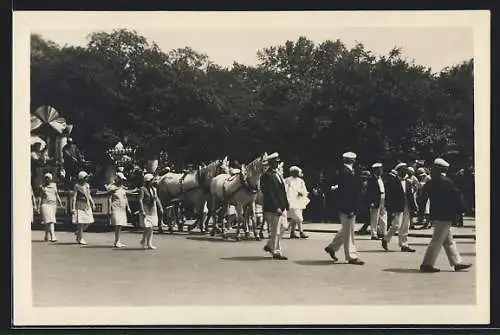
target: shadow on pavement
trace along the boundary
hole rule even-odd
[[[144,249],[141,247],[125,247],[121,248],[110,248],[114,251],[118,251],[120,252],[123,251],[150,251],[145,249]]]
[[[50,242],[42,240],[33,240],[30,242],[35,243],[50,243]]]
[[[219,258],[223,260],[240,261],[257,261],[268,260],[272,260],[272,257],[266,256],[238,256],[234,257],[229,257]]]
[[[427,273],[420,272],[420,270],[416,268],[409,268],[411,269],[405,268],[388,268],[390,269],[385,269],[382,271],[389,272],[397,273],[410,274],[429,274]],[[445,270],[441,270],[441,272],[453,272],[455,271]]]
[[[245,239],[240,239],[240,241],[235,241],[233,238],[229,237],[226,239],[221,238],[223,237],[212,237],[206,236],[208,237],[202,236],[189,236],[191,237],[186,237],[186,239],[196,241],[201,241],[216,242],[235,243],[237,242],[246,241]]]
[[[76,241],[74,242],[63,242],[51,243],[52,245],[63,246],[75,245],[79,245]]]
[[[461,252],[460,255],[465,256],[476,256],[476,252]]]
[[[395,252],[395,250],[391,250],[387,251],[380,249],[376,250],[358,250],[358,252],[363,253],[386,253]]]
[[[304,260],[302,261],[295,261],[294,263],[301,265],[317,266],[326,265],[335,265],[348,264],[346,263],[337,263],[332,260]]]

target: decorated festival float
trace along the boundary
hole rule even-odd
[[[70,136],[74,127],[65,120],[55,108],[50,106],[39,106],[31,115],[31,178],[32,188],[35,193],[42,183],[44,174],[50,172],[58,187],[60,197],[64,208],[58,208],[56,214],[57,224],[71,226],[71,217],[73,189],[79,171],[84,170],[90,174],[91,193],[96,206],[93,212],[96,224],[100,226],[109,226],[110,210],[106,193],[106,186],[114,181],[117,169],[126,168],[133,173],[134,161],[133,157],[135,150],[131,148],[127,148],[120,142],[113,148],[107,151],[107,160],[105,174],[100,176],[95,173],[95,167],[91,162],[86,160],[84,156],[73,142]],[[133,212],[138,209],[138,192],[131,191],[129,198],[130,205]],[[33,226],[39,226],[41,222],[41,217],[35,210]],[[137,215],[129,215],[130,226],[135,226],[137,219]]]

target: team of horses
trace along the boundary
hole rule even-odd
[[[255,208],[257,204],[262,205],[262,195],[259,182],[260,178],[267,168],[267,152],[242,167],[236,174],[230,173],[228,157],[214,161],[203,167],[184,173],[169,172],[159,177],[156,182],[159,196],[163,204],[170,204],[178,202],[192,207],[195,221],[188,229],[188,232],[198,227],[202,234],[208,233],[210,220],[212,224],[210,234],[212,236],[218,235],[225,239],[229,238],[228,220],[225,221],[229,206],[234,206],[236,213],[236,231],[233,236],[235,240],[240,240],[240,234],[242,229],[247,239],[250,235],[250,227],[256,240],[264,239],[264,222],[262,221],[258,227]],[[177,224],[177,231],[183,231],[182,223],[167,217],[163,219],[167,224],[169,232],[174,232],[173,226]],[[172,215],[172,211],[164,211],[166,216]]]

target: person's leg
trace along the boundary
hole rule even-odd
[[[46,242],[50,240],[49,233],[49,224],[48,222],[44,222],[44,241]]]
[[[278,240],[279,228],[278,226],[279,218],[276,214],[272,213],[264,213],[265,220],[267,221],[269,226],[270,232],[270,238],[265,247],[265,249],[266,249],[272,253],[278,248]]]
[[[451,222],[439,221],[435,221],[433,224],[433,234],[430,242],[427,248],[422,262],[422,266],[430,267],[434,267],[436,261],[439,254],[441,248],[448,233],[448,228],[451,224]]]
[[[120,238],[121,226],[117,225],[115,225],[115,231],[114,246],[117,247],[120,245]]]
[[[342,229],[346,232],[344,235],[344,245],[343,245],[345,253],[346,261],[354,260],[358,260],[357,250],[355,244],[355,229],[356,215],[351,218],[346,217],[345,224],[342,225]]]
[[[370,215],[369,213],[370,219],[371,237],[373,238],[377,238],[377,234],[378,230],[377,227],[380,216],[380,208],[375,207],[371,207],[370,210]]]
[[[147,239],[147,247],[150,249],[156,249],[156,247],[152,244],[153,236],[153,227],[149,227],[151,228],[148,228]]]
[[[410,213],[408,209],[407,210],[406,208],[402,214],[401,224],[398,232],[399,246],[402,247],[407,247],[408,245],[408,238],[410,223],[411,217]]]
[[[393,214],[393,217],[391,221],[391,225],[389,229],[382,240],[389,244],[391,240],[394,235],[399,229],[400,228],[403,216],[403,212],[397,212]]]
[[[462,259],[459,252],[455,241],[454,240],[453,236],[452,227],[448,225],[447,229],[443,227],[443,233],[445,236],[443,243],[443,247],[447,256],[450,265],[453,267],[456,265],[462,264]]]
[[[84,228],[85,228],[85,224],[83,224],[79,223],[77,226],[77,233],[79,244],[83,244],[83,245],[87,244],[83,236]]]
[[[57,239],[55,233],[55,223],[53,222],[51,222],[47,225],[49,225],[48,231],[49,230],[50,241],[53,242],[57,242]]]
[[[387,221],[388,219],[384,201],[382,199],[380,207],[378,226],[377,235],[381,236],[382,238],[387,232]]]

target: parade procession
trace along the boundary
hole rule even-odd
[[[147,159],[142,166],[134,156],[136,149],[124,147],[121,141],[107,151],[109,164],[105,169],[105,183],[100,185],[89,171],[90,166],[69,135],[73,127],[51,106],[41,106],[32,114],[32,186],[33,224],[39,222],[44,226],[44,241],[57,243],[55,224],[59,221],[71,222],[74,227],[75,244],[88,245],[84,236],[88,227],[99,220],[106,226],[112,226],[115,232],[113,248],[126,248],[120,234],[123,227],[136,228],[143,231],[140,244],[144,250],[154,249],[154,233],[179,233],[196,231],[225,239],[232,238],[238,242],[241,237],[268,240],[262,249],[276,260],[286,260],[281,241],[285,231],[289,230],[291,239],[305,239],[303,212],[311,201],[302,168],[290,165],[287,172],[278,152],[264,153],[245,165],[230,166],[227,156],[197,167],[189,166],[177,173],[165,154],[161,153],[162,164],[156,159]],[[440,250],[443,246],[451,266],[458,272],[472,266],[462,261],[453,237],[452,226],[461,223],[468,207],[462,193],[447,175],[450,164],[438,156],[428,167],[419,166],[415,177],[415,167],[400,161],[384,175],[384,165],[379,162],[373,162],[365,191],[369,205],[369,220],[366,225],[370,228],[371,240],[380,241],[382,250],[388,251],[392,237],[397,233],[400,252],[415,252],[408,243],[409,227],[416,224],[414,218],[428,218],[420,224],[433,226],[434,231],[420,268],[421,272],[438,272],[434,265]],[[358,256],[354,238],[357,215],[363,203],[363,182],[355,166],[357,155],[353,152],[345,152],[340,158],[343,164],[338,177],[338,183],[329,187],[338,194],[339,218],[341,228],[324,250],[333,261],[339,261],[337,254],[342,246],[346,262],[355,265],[365,264]],[[44,141],[41,134],[47,134]],[[186,224],[188,217],[192,223]]]
[[[349,46],[338,39],[314,41],[302,36],[271,47],[264,42],[253,65],[240,64],[218,65],[206,55],[191,48],[170,48],[169,39],[160,46],[135,31],[117,29],[89,33],[84,46],[60,45],[41,35],[31,35],[31,88],[30,107],[31,163],[31,237],[33,302],[40,306],[141,306],[235,304],[263,305],[437,305],[474,304],[476,300],[476,273],[481,272],[476,255],[476,226],[490,224],[476,217],[476,155],[474,137],[474,63],[472,58],[432,67],[408,61],[398,47],[386,53],[373,53],[360,43]]]

